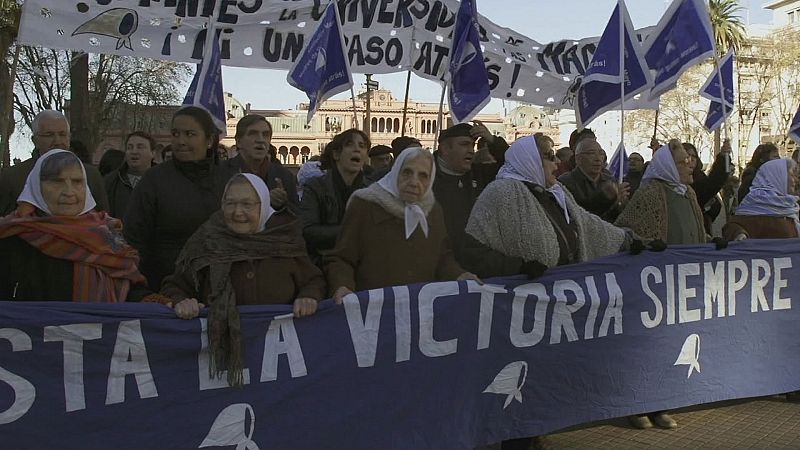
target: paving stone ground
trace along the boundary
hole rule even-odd
[[[679,424],[678,429],[668,430],[655,428],[644,430],[633,429],[624,418],[585,425],[547,436],[544,441],[545,449],[600,449],[604,450],[657,449],[800,449],[800,403],[789,402],[782,396],[715,403],[676,410],[671,414]],[[499,445],[483,448],[499,450]]]

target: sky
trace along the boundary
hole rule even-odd
[[[579,39],[595,36],[600,36],[616,3],[616,0],[476,0],[479,12],[497,24],[515,31],[540,42],[548,42],[563,39]],[[308,101],[304,93],[289,86],[286,82],[286,70],[230,68],[223,69],[224,88],[244,104],[250,103],[254,109],[293,109],[300,103]],[[627,0],[626,4],[636,29],[657,24],[670,2],[662,0]],[[438,102],[441,94],[441,88],[437,83],[412,75],[410,98],[417,101]],[[741,0],[744,20],[754,24],[768,24],[771,20],[771,11],[762,9],[765,0]],[[376,75],[372,79],[393,92],[396,98],[403,98],[407,74],[403,73]],[[484,109],[483,113],[503,113],[503,103],[496,98]],[[355,90],[365,82],[364,74],[354,74]],[[258,89],[253,86],[282,86],[284,89]],[[349,98],[349,92],[338,95],[333,98]]]
[[[500,26],[508,28],[540,42],[548,42],[563,39],[579,39],[601,35],[617,0],[476,0],[479,12]],[[287,70],[251,69],[223,67],[223,80],[225,89],[244,104],[250,103],[254,109],[294,109],[299,104],[308,100],[305,94],[286,83]],[[636,29],[656,24],[668,6],[670,0],[627,0],[627,6]],[[413,75],[410,88],[411,100],[439,103],[442,88],[436,83]],[[740,0],[745,21],[754,24],[768,24],[771,20],[771,11],[761,8],[767,0]],[[373,79],[393,92],[397,98],[402,98],[405,88],[406,72],[393,74],[375,75]],[[12,157],[27,158],[30,152],[29,133],[17,132],[12,137]],[[494,99],[484,108],[483,113],[502,113],[504,109],[502,100]],[[356,91],[366,81],[363,74],[353,74]],[[347,91],[333,98],[350,98]],[[509,110],[516,105],[506,105]]]

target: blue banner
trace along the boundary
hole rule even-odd
[[[651,91],[650,99],[657,98],[665,92],[675,87],[680,76],[693,65],[701,63],[705,58],[713,56],[716,50],[714,36],[708,9],[705,0],[674,0],[669,8],[645,42],[645,58],[649,67],[654,72],[654,85]]]
[[[184,98],[183,105],[197,106],[204,109],[208,112],[221,135],[225,136],[227,128],[226,123],[227,116],[225,110],[220,47],[218,41],[219,37],[215,35],[215,38],[209,39],[211,47],[210,53],[204,56],[202,62],[197,65],[195,74]]]
[[[476,0],[461,0],[457,15],[453,38],[452,53],[449,65],[449,104],[454,123],[462,123],[470,120],[481,111],[491,99],[488,77],[480,42],[480,32],[477,20],[477,11]]]
[[[788,134],[791,139],[796,143],[800,145],[800,107],[799,107],[791,122]]]
[[[538,435],[585,422],[722,400],[776,394],[800,389],[800,315],[794,305],[800,296],[800,239],[734,242],[727,250],[715,251],[712,246],[682,246],[635,256],[619,254],[589,263],[555,268],[536,280],[511,279],[491,280],[481,287],[473,282],[444,282],[379,289],[346,297],[343,307],[324,302],[317,315],[297,320],[286,316],[291,306],[240,307],[246,368],[244,387],[229,388],[224,379],[209,379],[205,319],[179,320],[166,306],[142,304],[0,303],[0,449],[64,448],[167,449],[214,448],[263,449],[466,449],[511,438]]]
[[[634,39],[634,29],[624,1],[620,0],[615,8],[602,36],[584,77],[578,93],[578,102],[575,111],[579,127],[584,127],[597,117],[605,112],[620,106],[622,102],[621,84],[624,83],[625,100],[630,100],[650,87],[652,83],[649,71],[645,62],[639,42]],[[624,56],[620,42],[621,38],[624,39]]]
[[[303,49],[287,76],[287,82],[292,86],[306,93],[309,99],[309,110],[306,122],[310,122],[318,107],[329,98],[337,94],[349,90],[353,85],[352,77],[348,58],[345,52],[345,45],[342,33],[336,2],[331,2],[326,6],[324,14],[309,42]]]

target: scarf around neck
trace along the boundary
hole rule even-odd
[[[431,155],[428,151],[419,147],[409,147],[401,152],[388,174],[379,180],[378,185],[391,195],[395,199],[403,204],[404,213],[403,215],[405,230],[405,237],[407,241],[410,238],[416,228],[419,226],[426,238],[429,236],[429,226],[427,220],[427,215],[430,210],[426,211],[417,203],[406,203],[401,200],[398,184],[400,173],[403,167],[408,160],[425,155]],[[436,167],[431,157],[431,174],[428,186],[426,191],[422,197],[423,201],[428,198],[433,199],[432,188],[435,179]]]
[[[22,203],[14,213],[0,219],[0,239],[13,236],[17,236],[42,253],[51,257],[73,262],[72,302],[103,302],[116,303],[125,301],[132,285],[145,283],[145,279],[138,269],[138,252],[123,241],[121,220],[115,219],[103,212],[89,212],[76,216],[39,216],[32,204]]]
[[[505,155],[506,160],[497,175],[496,179],[511,179],[525,182],[544,187],[547,185],[540,153],[534,137],[530,136],[516,140],[507,151]],[[566,196],[561,185],[557,182],[552,186],[545,189],[552,194],[561,209],[567,223],[570,224],[570,218],[567,207]]]
[[[307,254],[297,218],[287,224],[269,227],[255,234],[239,234],[227,229],[222,211],[217,211],[195,233],[186,243],[176,262],[176,272],[191,273],[197,293],[202,289],[199,273],[207,268],[210,290],[205,297],[209,305],[208,336],[211,363],[209,368],[210,376],[219,378],[227,369],[229,386],[238,386],[242,384],[243,356],[240,321],[235,292],[230,277],[232,263],[243,261],[256,261],[268,258],[295,258]]]

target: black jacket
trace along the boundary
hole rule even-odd
[[[325,175],[311,179],[304,188],[302,200],[300,204],[300,218],[303,224],[303,236],[307,243],[309,254],[313,261],[319,265],[320,258],[325,252],[334,248],[349,198],[348,193],[343,193],[341,187],[337,188],[334,178],[339,175],[335,167],[328,170]],[[346,190],[350,193],[367,185],[362,174],[354,180],[353,186]]]
[[[442,208],[444,215],[445,225],[458,262],[463,264],[461,254],[463,247],[466,226],[473,207],[477,198],[486,186],[494,180],[500,168],[505,163],[505,152],[509,146],[503,138],[497,136],[489,148],[490,152],[498,163],[492,164],[474,164],[469,172],[462,175],[451,175],[444,172],[441,168],[438,151],[434,156],[437,168],[433,188],[433,192],[437,202]]]
[[[603,191],[602,186],[606,183],[615,183],[613,177],[603,172],[596,183],[592,182],[577,166],[575,169],[559,177],[558,181],[564,185],[570,192],[581,207],[609,222],[614,222],[621,211],[621,207],[617,201],[617,196],[611,197]]]
[[[127,241],[140,252],[140,270],[147,279],[151,289],[158,291],[163,278],[173,273],[175,260],[188,239],[215,211],[219,210],[226,183],[235,173],[226,165],[206,165],[204,170],[197,172],[199,166],[170,160],[149,169],[134,189],[124,219],[124,234]]]
[[[0,239],[0,297],[0,301],[73,301],[73,285],[74,263],[68,260],[60,259],[46,255],[17,236]],[[151,292],[145,285],[132,285],[126,301],[139,301]]]
[[[299,202],[297,192],[297,179],[291,172],[282,165],[273,160],[269,162],[265,182],[270,190],[277,188],[276,178],[280,178],[287,193],[288,197],[288,209],[296,215],[299,210]],[[231,170],[237,173],[243,172],[243,162],[241,156],[237,156],[224,162]]]
[[[128,167],[126,162],[120,168],[111,172],[104,177],[105,190],[108,196],[109,206],[108,212],[112,217],[121,218],[125,216],[132,192],[133,188],[127,175]]]
[[[724,153],[719,153],[712,166],[707,176],[698,165],[693,174],[693,183],[690,185],[696,194],[698,203],[703,212],[706,231],[710,234],[711,230],[711,224],[715,219],[721,210],[721,203],[716,200],[716,196],[720,191],[727,181],[729,176],[726,170]]]

